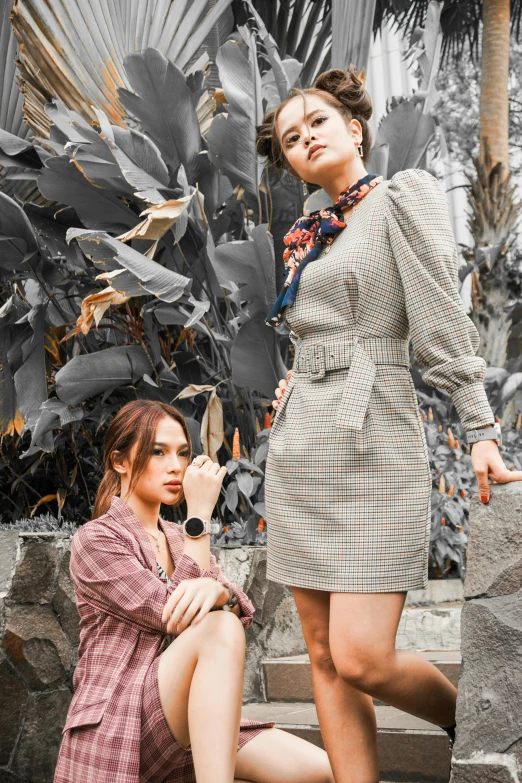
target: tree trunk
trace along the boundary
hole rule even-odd
[[[507,176],[509,170],[508,151],[508,92],[510,25],[510,0],[483,0],[483,29],[480,97],[480,138],[481,144],[480,155],[482,159],[484,151],[484,139],[487,139],[493,163],[501,162],[504,167],[504,176]]]

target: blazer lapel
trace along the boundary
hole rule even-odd
[[[144,558],[149,568],[153,573],[157,573],[157,563],[152,543],[151,542],[139,520],[135,514],[119,496],[113,496],[108,513],[113,520],[119,525],[124,527],[131,532],[138,542]]]
[[[165,535],[174,566],[182,553],[183,545],[183,536],[180,535],[181,529],[177,524],[164,520],[160,516],[159,521],[161,528]]]

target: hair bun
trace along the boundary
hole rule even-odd
[[[327,92],[336,97],[352,114],[353,118],[362,118],[368,121],[372,117],[373,109],[371,99],[369,94],[365,88],[362,80],[354,66],[350,66],[349,70],[333,69],[326,71],[318,76],[314,83],[314,88]]]

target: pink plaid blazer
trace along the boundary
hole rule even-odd
[[[80,619],[79,661],[74,674],[74,694],[63,731],[63,737],[54,778],[55,783],[139,783],[142,692],[146,673],[160,649],[166,633],[166,626],[161,620],[161,613],[168,597],[182,580],[210,576],[230,587],[236,593],[242,612],[241,622],[246,629],[252,624],[254,609],[246,595],[224,577],[212,555],[210,570],[202,570],[193,559],[183,553],[183,532],[176,524],[160,521],[176,568],[169,587],[157,576],[156,561],[152,545],[137,517],[119,497],[114,497],[108,512],[103,516],[82,526],[72,539],[71,572],[74,583]],[[90,731],[70,731],[78,727],[90,727]]]

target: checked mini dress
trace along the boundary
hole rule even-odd
[[[457,289],[457,255],[444,191],[438,181],[424,170],[406,170],[377,185],[344,216],[346,225],[327,250],[303,269],[294,303],[283,311],[295,346],[294,371],[273,422],[267,462],[265,496],[268,527],[268,579],[292,586],[336,592],[392,592],[426,587],[432,481],[425,438],[410,371],[409,339],[417,359],[428,368],[423,380],[450,393],[465,431],[495,422],[483,387],[485,361],[475,355],[479,341],[477,330],[465,312]]]

